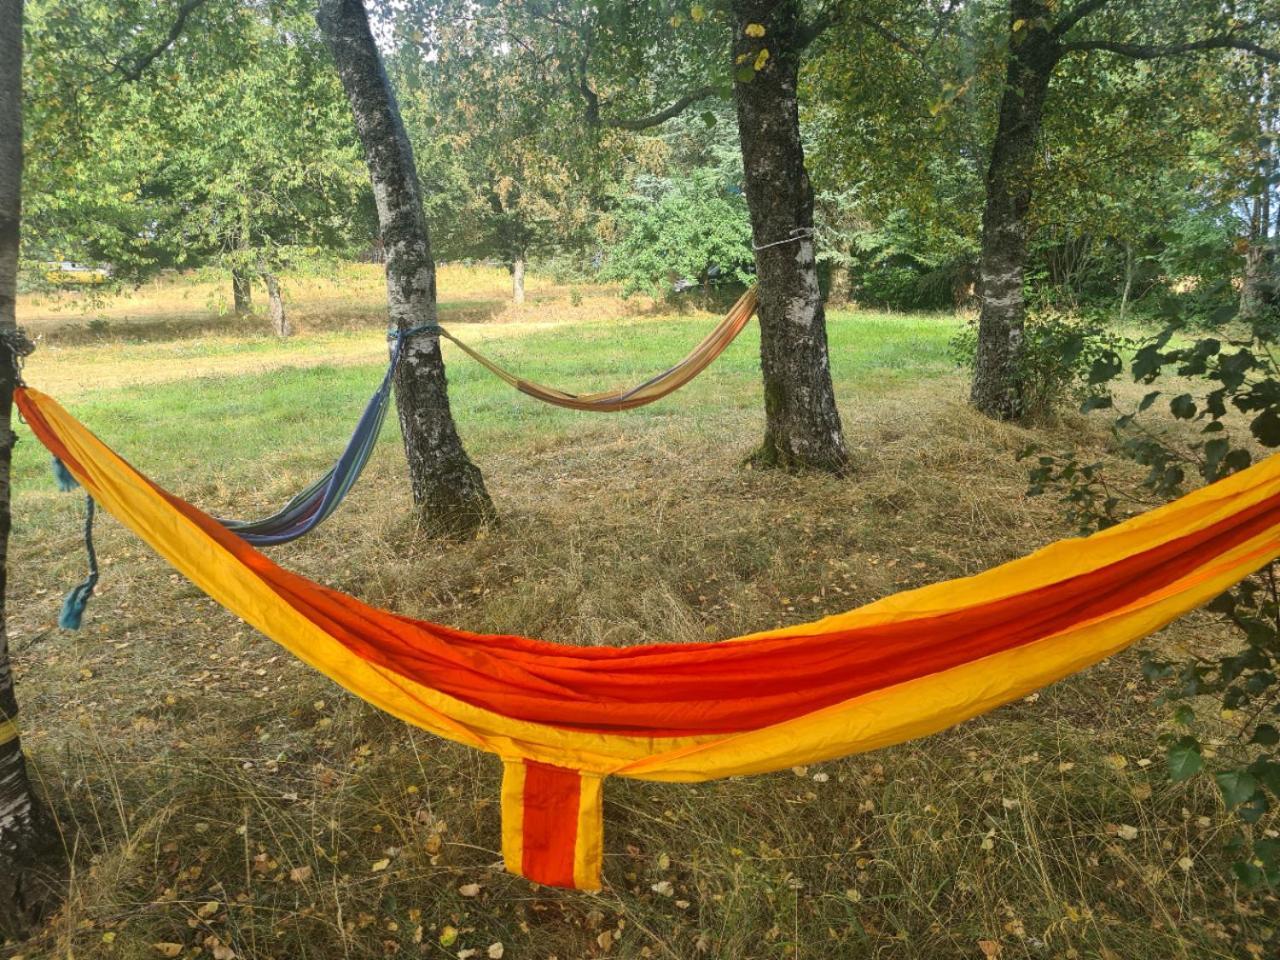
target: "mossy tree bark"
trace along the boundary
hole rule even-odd
[[[734,0],[735,25],[734,54],[738,74],[734,87],[744,171],[745,193],[751,217],[760,291],[761,364],[764,382],[766,425],[763,445],[753,458],[760,465],[844,472],[849,461],[831,378],[824,305],[820,290],[813,232],[813,190],[806,171],[799,124],[797,81],[801,57],[806,41],[799,0]]]
[[[7,551],[11,522],[11,458],[16,437],[11,427],[13,394],[17,377],[18,336],[15,313],[19,238],[22,155],[21,83],[23,27],[23,0],[0,0],[0,939],[23,936],[56,899],[64,859],[48,816],[32,789],[17,727],[18,705],[9,655],[5,601],[7,582]]]
[[[360,0],[321,0],[316,19],[332,54],[349,101],[370,172],[385,252],[389,310],[393,325],[402,331],[437,322],[436,276],[413,154],[390,83],[371,33],[367,15]],[[465,453],[450,411],[444,364],[438,335],[430,330],[412,335],[405,344],[395,380],[396,396],[414,500],[429,531],[449,535],[470,535],[494,513],[481,473]]]

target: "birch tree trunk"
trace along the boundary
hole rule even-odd
[[[335,62],[352,109],[370,173],[385,251],[389,311],[393,325],[401,330],[437,323],[436,276],[412,150],[361,0],[321,0],[316,18]],[[397,407],[405,446],[413,495],[425,526],[433,532],[452,535],[468,535],[494,514],[481,474],[463,449],[450,411],[444,365],[438,334],[429,330],[409,337],[395,379]]]
[[[236,316],[247,316],[252,310],[252,279],[248,271],[243,268],[237,267],[232,269],[233,307]]]
[[[799,124],[797,82],[802,49],[799,0],[734,0],[735,33],[734,54],[744,75],[750,68],[751,78],[739,77],[734,86],[744,173],[744,189],[751,217],[760,291],[761,360],[764,383],[766,423],[763,447],[753,456],[756,463],[788,469],[819,469],[840,473],[848,467],[848,457],[831,379],[824,306],[820,291],[813,235],[813,192],[805,167]]]
[[[522,305],[525,301],[525,278],[526,260],[523,252],[519,252],[514,255],[510,268],[512,279],[512,298],[515,305]]]
[[[9,657],[5,602],[7,579],[7,551],[11,522],[11,457],[16,438],[11,426],[18,338],[15,311],[20,220],[20,195],[22,160],[21,92],[23,0],[0,0],[0,941],[8,937],[21,937],[41,916],[52,901],[61,861],[49,820],[31,788],[18,731],[18,707]]]
[[[271,272],[264,272],[263,277],[268,294],[269,315],[273,330],[278,337],[285,338],[289,337],[292,331],[285,308],[277,275]]]
[[[1049,28],[1052,18],[1047,0],[1011,0],[1009,50],[997,129],[986,179],[979,289],[981,302],[976,360],[971,390],[971,403],[992,418],[1011,419],[1023,414],[1022,354],[1025,313],[1024,285],[1035,151],[1041,128],[1045,99],[1052,73],[1062,53]]]

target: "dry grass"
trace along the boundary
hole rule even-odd
[[[506,958],[777,957],[982,958],[981,940],[1009,958],[1232,958],[1262,950],[1275,925],[1275,899],[1246,897],[1232,885],[1221,843],[1230,825],[1211,786],[1164,783],[1154,740],[1167,719],[1129,654],[948,733],[879,753],[767,776],[688,786],[612,780],[606,790],[606,889],[599,896],[541,889],[500,871],[496,760],[401,726],[332,686],[199,595],[111,522],[100,533],[108,573],[83,634],[53,631],[57,586],[76,577],[74,507],[53,493],[22,490],[20,504],[39,527],[19,528],[11,610],[28,745],[78,865],[67,907],[37,942],[8,951],[31,957],[157,958],[164,943],[191,957],[481,957],[499,942]],[[650,419],[537,421],[484,434],[473,444],[503,518],[476,543],[444,545],[416,539],[403,511],[407,493],[395,444],[384,444],[354,500],[317,536],[278,552],[284,564],[382,606],[476,630],[512,630],[578,644],[721,637],[831,613],[913,585],[975,572],[1063,535],[1051,503],[1024,499],[1025,469],[1014,456],[1029,440],[1104,449],[1098,433],[1076,418],[1032,431],[990,424],[967,409],[958,377],[883,382],[875,389],[850,374],[838,386],[858,470],[848,481],[750,471],[741,464],[762,427],[757,398],[730,392],[668,402]],[[1221,642],[1210,619],[1195,614],[1157,642]],[[252,491],[193,483],[183,489],[214,505]]]

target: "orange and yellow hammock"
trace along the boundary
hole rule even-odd
[[[380,610],[282,569],[210,517],[142,476],[49,397],[24,387],[15,398],[30,427],[101,505],[216,601],[360,698],[432,733],[496,754],[505,764],[501,800],[503,856],[508,868],[542,884],[597,890],[602,882],[602,781],[610,776],[689,782],[770,771],[876,749],[940,731],[1096,663],[1209,600],[1280,555],[1280,458],[1273,458],[1089,538],[1066,540],[976,576],[911,590],[823,620],[714,643],[652,644],[627,648],[565,646],[516,636],[474,634]]]

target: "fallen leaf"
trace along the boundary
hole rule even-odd
[[[290,880],[297,883],[301,883],[307,881],[312,876],[313,868],[308,865],[303,865],[292,869],[289,874]]]
[[[460,932],[454,927],[450,925],[446,925],[442,930],[439,939],[440,946],[448,947],[455,943]]]
[[[1124,825],[1119,825],[1116,832],[1117,836],[1124,840],[1129,841],[1135,840],[1139,834],[1139,829],[1135,826],[1126,824]]]
[[[666,897],[671,897],[674,893],[673,885],[670,881],[664,880],[651,885],[651,890],[660,895]]]
[[[470,898],[478,896],[481,890],[481,886],[477,883],[473,883],[462,884],[458,889],[458,892],[461,896]]]
[[[988,940],[979,940],[977,944],[983,955],[988,960],[993,960],[1001,955],[1002,947],[998,941]]]
[[[495,942],[489,946],[487,953],[490,960],[500,960],[504,957],[505,949],[502,942]]]
[[[152,943],[152,948],[163,956],[171,958],[177,957],[183,952],[183,947],[181,943],[165,942]]]
[[[385,858],[374,862],[371,866],[371,872],[378,872],[385,871],[390,865],[390,858]]]

